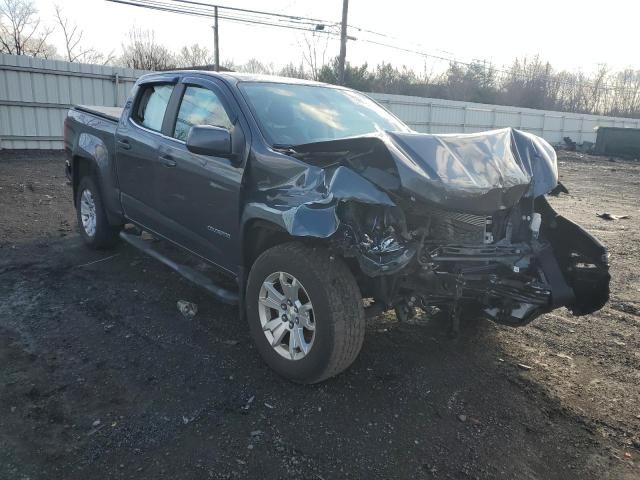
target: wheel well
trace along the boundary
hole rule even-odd
[[[91,175],[94,168],[92,163],[87,159],[83,157],[78,156],[74,156],[72,161],[73,181],[73,190],[74,200],[76,197],[78,188],[81,178],[87,175]]]
[[[294,239],[291,235],[283,229],[275,224],[261,220],[253,220],[244,229],[243,263],[248,271],[259,256],[268,249],[280,244],[285,243]]]
[[[314,237],[300,237],[292,236],[281,227],[265,220],[257,219],[250,222],[244,229],[243,246],[243,264],[248,273],[256,259],[265,251],[277,245],[293,241],[299,242],[312,246],[321,246],[326,245],[326,239],[322,239]],[[356,262],[352,259],[343,259],[349,269],[356,278],[361,278],[362,274],[358,267]]]

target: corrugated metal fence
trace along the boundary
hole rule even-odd
[[[123,105],[137,77],[146,72],[124,68],[81,64],[19,56],[0,54],[0,149],[62,149],[63,120],[69,107],[74,104],[83,104],[107,106],[119,106]]]
[[[145,72],[140,70],[63,62],[0,54],[0,149],[62,149],[62,123],[69,105],[78,104],[109,106],[122,106],[137,77]],[[595,126],[608,126],[640,128],[640,120],[539,110],[436,99],[384,94],[370,94],[416,131],[430,133],[449,133],[472,132],[510,126],[540,135],[552,143],[559,143],[567,135],[577,142],[595,141]]]
[[[371,94],[375,99],[390,110],[416,131],[427,133],[472,133],[495,128],[514,127],[541,136],[553,144],[560,143],[567,136],[579,143],[585,141],[596,142],[596,127],[601,126],[640,128],[640,119],[635,119],[570,113],[515,107],[406,96],[383,94]]]

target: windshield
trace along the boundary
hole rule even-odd
[[[329,87],[266,82],[241,82],[240,87],[245,94],[256,116],[260,128],[272,145],[296,145],[313,142],[337,139],[383,131],[409,131],[408,127],[364,95],[354,91]]]

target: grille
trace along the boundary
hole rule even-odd
[[[462,244],[475,244],[492,243],[493,239],[491,235],[492,221],[491,217],[453,212],[430,207],[426,213],[431,217],[430,237],[439,242],[444,242]]]

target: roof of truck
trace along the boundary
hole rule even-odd
[[[261,74],[234,72],[219,72],[200,70],[174,70],[176,71],[162,72],[163,73],[176,73],[182,75],[186,73],[190,73],[202,75],[207,75],[224,79],[233,83],[244,82],[258,82],[281,83],[309,85],[335,87],[335,85],[328,84],[311,80],[286,77],[280,76]]]
[[[225,77],[234,79],[240,82],[261,82],[284,83],[306,84],[311,85],[329,85],[324,83],[311,80],[287,77],[271,75],[234,72],[233,72],[223,72],[218,75]]]

